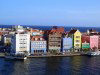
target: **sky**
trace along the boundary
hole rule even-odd
[[[50,25],[67,26],[93,26],[100,27],[100,0],[0,0],[0,24],[15,25],[20,25],[18,24],[23,25]]]

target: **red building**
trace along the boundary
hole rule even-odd
[[[90,43],[90,36],[85,34],[86,35],[82,35],[82,43],[86,42],[89,43]]]
[[[82,37],[82,49],[89,49],[90,47],[90,36],[86,34],[83,34]]]

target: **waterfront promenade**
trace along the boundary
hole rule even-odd
[[[29,58],[40,57],[63,57],[76,56],[81,56],[86,55],[86,52],[68,52],[64,53],[60,53],[56,54],[51,54],[39,55],[32,55],[28,56]]]
[[[67,53],[62,53],[52,54],[48,53],[44,54],[36,54],[27,56],[28,58],[32,58],[45,57],[63,57],[76,56],[81,56],[86,55],[86,52],[65,52]],[[5,57],[5,53],[0,53],[0,57]]]

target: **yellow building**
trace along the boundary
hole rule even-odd
[[[74,49],[80,49],[81,47],[81,33],[78,29],[74,34]]]
[[[81,32],[80,31],[76,29],[72,29],[69,33],[69,36],[73,38],[73,48],[77,50],[81,48]]]

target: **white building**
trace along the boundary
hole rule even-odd
[[[11,46],[12,49],[11,50],[12,53],[17,53],[15,54],[27,52],[30,53],[30,34],[25,33],[23,34],[16,34],[14,35],[16,36],[12,37]]]
[[[15,26],[16,32],[24,32],[26,30],[22,27],[24,26],[19,25],[17,26]]]

